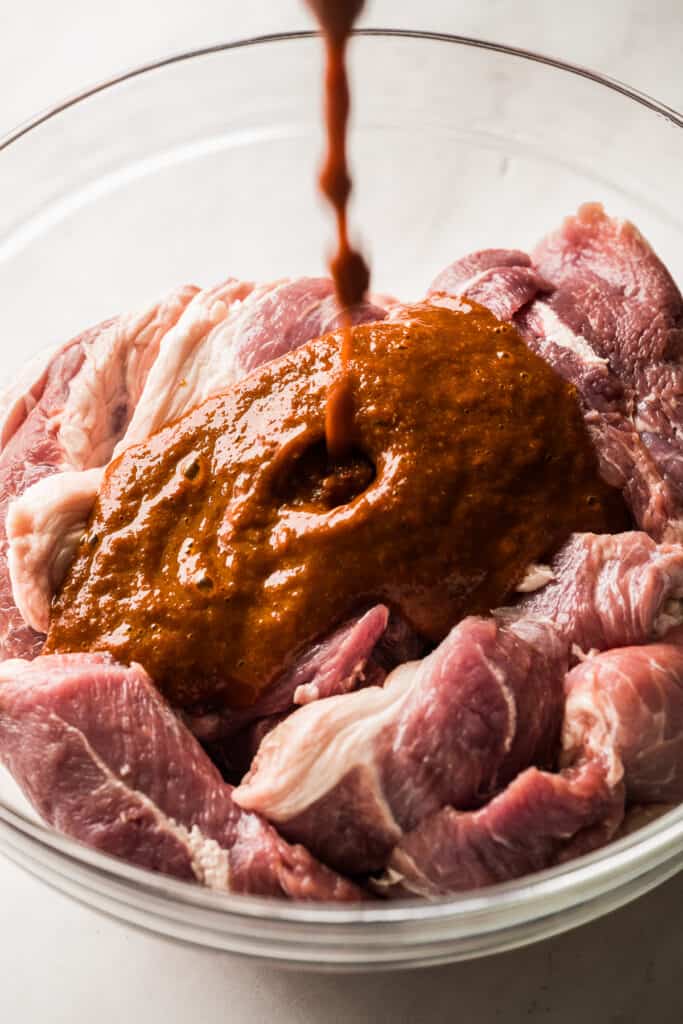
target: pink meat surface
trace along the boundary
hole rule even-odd
[[[432,897],[515,878],[586,853],[613,839],[623,822],[625,798],[640,804],[683,801],[683,647],[663,643],[608,651],[587,660],[570,671],[564,684],[567,696],[562,736],[562,771],[556,774],[530,769],[523,772],[481,810],[462,813],[449,806],[421,823],[398,843],[378,886],[389,895],[419,894]]]
[[[264,294],[242,320],[235,336],[235,367],[239,379],[265,363],[288,353],[307,341],[339,328],[344,322],[345,314],[338,307],[332,282],[327,278],[303,278],[284,282]],[[386,316],[385,310],[371,302],[365,302],[347,312],[352,323],[357,324],[381,320]]]
[[[500,320],[510,321],[519,310],[533,300],[538,294],[552,289],[532,266],[529,255],[517,250],[490,249],[477,252],[462,258],[449,266],[436,277],[428,289],[427,298],[438,305],[450,298],[456,299],[464,295],[487,308]]]
[[[583,337],[594,352],[607,360],[611,371],[624,386],[629,414],[639,438],[661,478],[660,498],[665,504],[666,523],[655,517],[647,528],[657,537],[683,537],[681,519],[683,504],[683,461],[681,450],[683,419],[681,360],[683,353],[683,298],[671,276],[638,230],[630,222],[609,218],[599,204],[586,204],[574,216],[566,218],[559,230],[545,238],[533,253],[534,264],[556,288],[547,302],[573,335]],[[635,465],[624,462],[623,475],[637,471],[643,458],[629,445]]]
[[[8,523],[11,579],[14,598],[28,624],[41,632],[48,629],[51,598],[71,557],[101,483],[105,463],[132,444],[145,440],[149,435],[232,384],[262,364],[335,327],[340,323],[331,282],[326,278],[305,278],[259,286],[231,279],[213,288],[187,295],[182,314],[165,325],[170,328],[157,337],[153,357],[147,352],[144,374],[139,372],[133,402],[128,403],[117,434],[109,445],[95,444],[87,431],[79,440],[80,463],[63,462],[60,468],[70,466],[87,472],[62,474],[58,483],[29,488],[14,504]],[[350,312],[354,323],[384,318],[385,311],[367,302]],[[99,399],[107,384],[105,371],[81,391],[91,398]],[[68,413],[71,424],[87,421],[86,403],[72,404],[76,411]]]
[[[263,820],[236,807],[229,787],[194,739],[165,703],[140,666],[121,667],[103,655],[47,655],[30,662],[11,660],[0,666],[0,757],[44,819],[66,834],[90,846],[143,867],[229,891],[314,900],[350,900],[363,898],[359,889],[320,864],[303,848],[290,846]]]
[[[670,274],[634,225],[627,221],[608,217],[599,203],[586,203],[574,215],[566,218],[559,229],[548,235],[532,253],[534,265],[557,289],[547,301],[573,332],[586,338],[597,353],[606,359],[619,378],[630,384],[634,383],[638,367],[680,358],[683,353],[683,299]]]
[[[247,709],[185,716],[192,731],[202,741],[231,738],[236,732],[258,720],[274,716],[319,699],[349,692],[368,684],[381,685],[389,672],[400,663],[418,657],[424,650],[423,642],[407,623],[383,605],[376,605],[368,610],[353,617],[304,650],[255,703]]]
[[[41,649],[42,636],[26,624],[17,608],[9,572],[8,515],[12,503],[49,476],[68,469],[87,471],[100,460],[106,461],[126,427],[164,333],[178,318],[195,290],[184,287],[140,314],[107,321],[83,333],[50,355],[47,365],[34,364],[34,380],[23,379],[23,396],[15,389],[5,400],[2,449],[0,453],[0,653],[6,657],[32,657]],[[53,574],[54,564],[50,559],[43,565],[44,550],[28,553],[33,562],[40,555],[42,573]],[[38,488],[38,515],[44,515],[43,491]],[[21,526],[32,532],[32,525],[22,521],[16,535],[21,537]]]
[[[492,620],[469,618],[459,624],[433,653],[421,661],[403,664],[389,676],[383,688],[372,686],[355,693],[317,701],[295,712],[265,737],[245,782],[234,792],[237,802],[277,823],[284,835],[307,846],[324,861],[342,870],[358,873],[379,869],[402,834],[444,804],[472,807],[530,763],[549,764],[556,747],[562,706],[562,682],[566,665],[566,649],[551,626],[528,621],[504,630]]]
[[[392,851],[387,871],[378,883],[378,890],[389,896],[420,896],[432,898],[502,882],[545,868],[556,861],[571,837],[583,854],[608,840],[620,822],[623,811],[623,798],[608,786],[601,765],[591,761],[578,769],[555,775],[530,768],[519,775],[504,792],[478,811],[464,814],[448,806],[426,819]],[[600,829],[605,822],[610,822],[610,828]]]
[[[569,643],[585,653],[649,642],[663,637],[683,622],[683,546],[676,544],[658,544],[641,531],[613,535],[574,534],[552,561],[553,580],[525,598],[514,608],[502,612],[502,618],[529,615],[550,619]]]
[[[610,778],[623,775],[628,799],[635,803],[657,803],[683,800],[683,647],[664,643],[608,651],[577,666],[569,673],[566,683],[567,697],[562,742],[564,763],[571,763],[583,752],[590,755],[608,757],[612,763]]]

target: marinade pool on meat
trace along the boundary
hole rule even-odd
[[[86,536],[54,607],[46,651],[107,651],[124,663],[140,662],[172,703],[182,707],[250,705],[302,648],[363,605],[382,600],[432,643],[438,643],[464,614],[487,611],[501,602],[523,575],[528,564],[553,551],[572,531],[617,529],[625,520],[620,497],[601,481],[574,390],[528,349],[514,329],[472,303],[460,309],[405,307],[401,320],[355,326],[353,330],[354,450],[343,464],[328,464],[324,444],[325,395],[339,367],[338,336],[329,334],[268,365],[141,444],[128,449],[109,468]]]

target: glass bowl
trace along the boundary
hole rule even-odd
[[[172,57],[122,75],[54,107],[0,142],[0,290],[3,318],[2,372],[9,377],[36,351],[116,312],[130,309],[179,282],[209,284],[230,275],[260,279],[320,272],[331,241],[331,224],[313,189],[320,150],[321,45],[311,32],[241,41]],[[352,226],[372,261],[374,289],[417,299],[439,268],[477,246],[528,246],[586,199],[603,201],[609,212],[634,219],[678,279],[683,278],[680,168],[683,164],[683,120],[679,114],[616,82],[545,57],[475,40],[420,32],[366,30],[357,34],[352,47],[354,110],[351,150],[355,174]],[[353,970],[439,963],[504,950],[554,934],[612,910],[683,868],[683,807],[589,857],[528,878],[448,900],[359,907],[306,905],[219,894],[142,871],[72,842],[38,823],[7,776],[0,771],[0,848],[21,867],[74,898],[132,924],[186,942],[292,965]]]

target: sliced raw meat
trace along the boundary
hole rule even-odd
[[[101,459],[106,462],[127,424],[164,332],[176,321],[195,290],[184,287],[139,315],[118,318],[93,327],[54,352],[47,366],[35,361],[30,376],[23,377],[23,394],[16,389],[6,397],[3,415],[3,444],[0,456],[0,655],[33,657],[42,646],[42,637],[26,625],[15,605],[8,568],[8,547],[5,524],[9,504],[47,476],[68,468],[87,469]]]
[[[530,768],[517,777],[504,792],[479,811],[466,813],[447,807],[425,820],[413,832],[406,836],[392,853],[388,868],[377,884],[378,891],[393,897],[418,895],[431,898],[502,882],[548,867],[565,851],[571,838],[584,854],[610,840],[623,815],[623,797],[606,784],[605,774],[599,763],[591,762],[574,771],[555,775]],[[610,829],[600,829],[605,822],[610,822]]]
[[[670,487],[674,489],[679,500],[683,504],[683,363],[658,363],[639,369],[637,380],[635,425],[656,464],[660,469]]]
[[[66,346],[54,345],[41,351],[18,371],[15,377],[7,385],[0,396],[0,452],[32,411],[42,396],[51,362]]]
[[[338,900],[362,898],[359,889],[316,862],[304,848],[290,846],[257,816],[242,812],[232,801],[231,791],[191,735],[168,708],[140,666],[123,667],[100,655],[62,655],[41,657],[30,663],[14,659],[0,666],[0,757],[41,815],[61,831],[93,847],[140,866],[188,879],[195,879],[212,888],[302,899]]]
[[[260,286],[231,279],[216,287],[196,293],[178,320],[166,333],[150,371],[148,355],[134,395],[135,401],[120,424],[128,429],[118,432],[114,457],[210,397],[222,391],[256,367],[339,325],[341,315],[336,307],[332,282],[327,279],[306,278]],[[82,528],[89,490],[91,508],[103,477],[104,468],[82,477],[66,473],[50,490],[29,488],[19,500],[9,526],[11,582],[16,604],[22,608],[27,624],[43,632],[49,623],[50,600],[74,551],[74,539]],[[86,424],[112,387],[106,365],[98,376],[90,372],[86,385],[79,385],[79,401],[70,417],[73,449],[90,453],[85,463],[65,462],[77,469],[106,464],[115,445],[88,446],[84,436],[76,437],[79,416]],[[354,324],[384,318],[385,311],[367,303],[350,312]],[[39,533],[41,537],[39,553],[31,542]]]
[[[370,302],[365,302],[347,311],[341,311],[337,304],[333,283],[328,278],[302,278],[284,282],[264,294],[245,313],[238,326],[234,341],[234,355],[236,374],[238,380],[258,367],[291,351],[307,341],[339,328],[348,316],[353,325],[385,319],[386,310]]]
[[[328,863],[354,873],[378,869],[403,833],[443,805],[473,806],[530,763],[548,764],[556,748],[562,703],[562,682],[566,665],[565,647],[550,625],[520,621],[507,631],[491,620],[469,618],[460,623],[431,655],[419,662],[402,665],[391,674],[383,688],[369,687],[355,693],[318,701],[295,712],[264,738],[248,777],[235,792],[235,800],[248,809],[258,809],[292,839],[300,841]]]
[[[52,596],[61,582],[75,553],[92,508],[93,496],[100,484],[102,471],[100,466],[92,469],[51,474],[37,481],[27,493],[10,503],[7,514],[6,529],[8,540],[8,567],[13,596],[20,616],[36,630],[45,634],[48,629]]]
[[[424,650],[424,643],[400,616],[389,613],[385,606],[379,604],[344,624],[303,652],[300,656],[254,705],[244,710],[183,716],[194,735],[207,745],[212,758],[229,778],[241,778],[248,769],[264,736],[298,706],[323,698],[349,692],[362,686],[381,685],[389,672],[399,664],[420,656]]]
[[[387,627],[375,646],[363,670],[363,685],[383,685],[386,678],[397,666],[420,658],[426,653],[427,647],[423,639],[397,611],[391,611]],[[330,690],[323,696],[334,696],[334,691]]]
[[[607,359],[597,354],[587,339],[571,330],[560,318],[546,297],[519,311],[514,322],[531,348],[551,365],[565,379],[575,385],[587,410],[625,415],[624,397],[625,393],[623,384],[611,371]]]
[[[564,763],[572,763],[580,753],[609,758],[612,763],[610,778],[619,777],[623,771],[627,798],[634,803],[657,803],[683,800],[683,646],[661,643],[608,651],[577,666],[568,675],[566,685],[567,698],[562,742]]]
[[[131,369],[145,370],[134,379],[127,366],[109,357],[113,348],[109,336],[121,339],[125,336],[116,320],[105,325],[103,344],[96,335],[95,355],[88,360],[85,381],[78,385],[80,373],[74,382],[74,413],[69,413],[71,449],[54,468],[64,471],[49,486],[40,481],[14,498],[7,525],[10,577],[13,596],[27,623],[35,630],[45,632],[49,619],[51,597],[72,557],[75,543],[88,516],[102,480],[105,464],[142,433],[170,401],[191,391],[190,383],[182,377],[183,365],[175,379],[163,375],[169,350],[193,353],[229,309],[230,305],[250,292],[254,286],[231,280],[211,290],[183,289],[174,315],[158,317],[164,329],[153,332],[154,343],[131,361]],[[117,426],[116,434],[110,431],[107,444],[92,445],[88,456],[88,432],[82,430],[78,439],[75,423],[97,423],[99,407],[106,407],[106,394],[116,395],[117,380],[120,394],[129,395],[126,411]],[[136,335],[131,332],[132,352],[137,352]],[[100,421],[99,435],[106,433]],[[38,548],[33,542],[40,536]],[[155,400],[160,410],[153,410]],[[147,333],[154,320],[144,329]]]
[[[575,333],[588,339],[593,350],[609,360],[610,367],[625,383],[634,384],[637,368],[668,360],[678,360],[683,354],[683,299],[671,276],[638,230],[630,222],[608,217],[599,203],[581,205],[577,214],[566,218],[559,229],[545,238],[532,253],[534,265],[556,289],[548,301],[563,322]]]
[[[486,307],[500,320],[511,321],[515,313],[539,294],[552,288],[531,265],[529,255],[516,250],[501,250],[493,249],[480,251],[458,260],[443,271],[434,279],[427,293],[429,301],[439,304],[448,299],[458,299],[464,296]]]
[[[676,544],[656,544],[646,533],[635,531],[616,535],[574,534],[552,562],[553,580],[521,600],[515,608],[503,611],[501,615],[545,617],[551,620],[570,644],[584,652],[646,643],[664,636],[683,622],[683,546]]]
[[[675,520],[667,534],[659,530],[658,536],[677,536],[683,533],[680,520],[683,507],[683,450],[681,446],[683,415],[680,360],[683,355],[683,299],[670,274],[635,227],[628,222],[609,218],[598,204],[587,204],[540,244],[534,252],[535,265],[557,288],[546,301],[569,331],[584,337],[592,350],[609,361],[610,369],[625,386],[630,416],[635,409],[634,427],[663,480],[662,488],[667,494],[669,518]]]
[[[576,387],[583,406],[586,423],[595,446],[603,479],[621,491],[638,525],[658,539],[683,539],[682,503],[665,471],[633,416],[634,399],[630,390],[614,373],[605,358],[599,355],[584,336],[574,333],[548,301],[539,299],[518,313],[514,321],[530,348],[547,361],[561,375]],[[569,298],[564,296],[563,307],[568,306]]]
[[[529,768],[480,811],[462,813],[450,807],[428,818],[399,842],[379,883],[381,891],[395,895],[417,894],[436,896],[515,878],[586,853],[613,838],[622,824],[625,797],[640,804],[683,800],[683,648],[670,644],[654,644],[605,652],[585,661],[570,672],[565,683],[567,695],[562,741],[564,769],[557,775]]]

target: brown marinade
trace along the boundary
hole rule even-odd
[[[173,703],[182,707],[250,704],[302,646],[369,601],[381,600],[400,610],[429,641],[437,643],[460,617],[499,605],[531,563],[551,553],[572,531],[619,529],[627,525],[620,497],[599,480],[595,457],[573,389],[527,348],[514,329],[472,303],[459,311],[424,305],[407,308],[402,319],[354,327],[351,363],[355,414],[352,453],[341,463],[329,465],[323,437],[328,386],[340,369],[339,333],[325,336],[260,369],[231,390],[202,404],[180,421],[125,452],[109,467],[87,533],[55,603],[47,651],[106,650],[124,662],[139,661]]]

